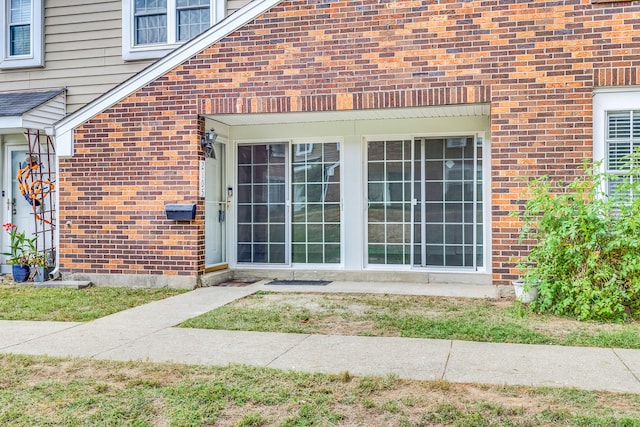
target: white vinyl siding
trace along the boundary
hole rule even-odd
[[[227,14],[230,14],[243,7],[251,2],[251,0],[228,0],[227,5]]]
[[[47,0],[45,14],[45,53],[47,61],[45,68],[17,69],[0,69],[0,91],[55,88],[67,87],[67,114],[72,113],[148,66],[154,59],[125,62],[122,57],[122,2],[118,0]],[[0,0],[4,6],[6,0]]]

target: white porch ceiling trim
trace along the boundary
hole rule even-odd
[[[490,104],[464,104],[462,105],[452,105],[425,107],[405,108],[373,109],[315,112],[266,113],[246,114],[231,114],[209,115],[206,118],[231,126],[240,126],[278,124],[324,122],[402,119],[486,116],[490,114]]]

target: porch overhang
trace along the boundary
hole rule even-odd
[[[275,124],[304,123],[373,120],[409,119],[424,118],[467,117],[488,116],[490,112],[490,104],[472,104],[448,105],[421,107],[377,109],[347,110],[333,111],[309,112],[267,113],[245,114],[223,114],[207,115],[206,117],[217,122],[230,126],[241,126]]]
[[[0,92],[0,134],[19,133],[27,129],[45,130],[54,126],[52,125],[66,116],[66,89],[51,89],[49,90],[5,92]]]

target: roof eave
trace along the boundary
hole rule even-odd
[[[40,101],[37,105],[29,106],[20,113],[0,116],[0,133],[3,134],[20,132],[27,128],[44,130],[65,116],[66,108],[65,97],[66,89],[63,88],[52,91],[50,95],[47,99]],[[38,93],[43,91],[34,91]]]
[[[75,128],[166,73],[177,66],[258,17],[283,0],[254,0],[192,40],[177,48],[167,55],[98,98],[55,124],[53,129],[57,144],[57,154],[62,157],[68,157],[73,155],[73,132]]]

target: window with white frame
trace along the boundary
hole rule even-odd
[[[629,157],[635,150],[640,149],[640,89],[601,89],[594,94],[594,160],[601,162],[603,171],[615,176],[608,180],[606,191],[611,195],[618,193],[620,184],[631,179],[627,173]]]
[[[43,66],[43,0],[0,0],[1,7],[0,16],[3,24],[0,36],[0,46],[2,46],[2,54],[0,58],[0,68],[15,68]]]
[[[127,60],[154,58],[161,57],[182,43],[193,38],[207,29],[224,16],[224,0],[123,0],[123,58]]]
[[[617,189],[619,185],[632,179],[627,173],[629,157],[633,152],[640,148],[640,110],[625,110],[621,111],[607,111],[606,116],[606,172],[611,174],[615,177],[608,179],[607,193],[611,195],[618,193]]]

